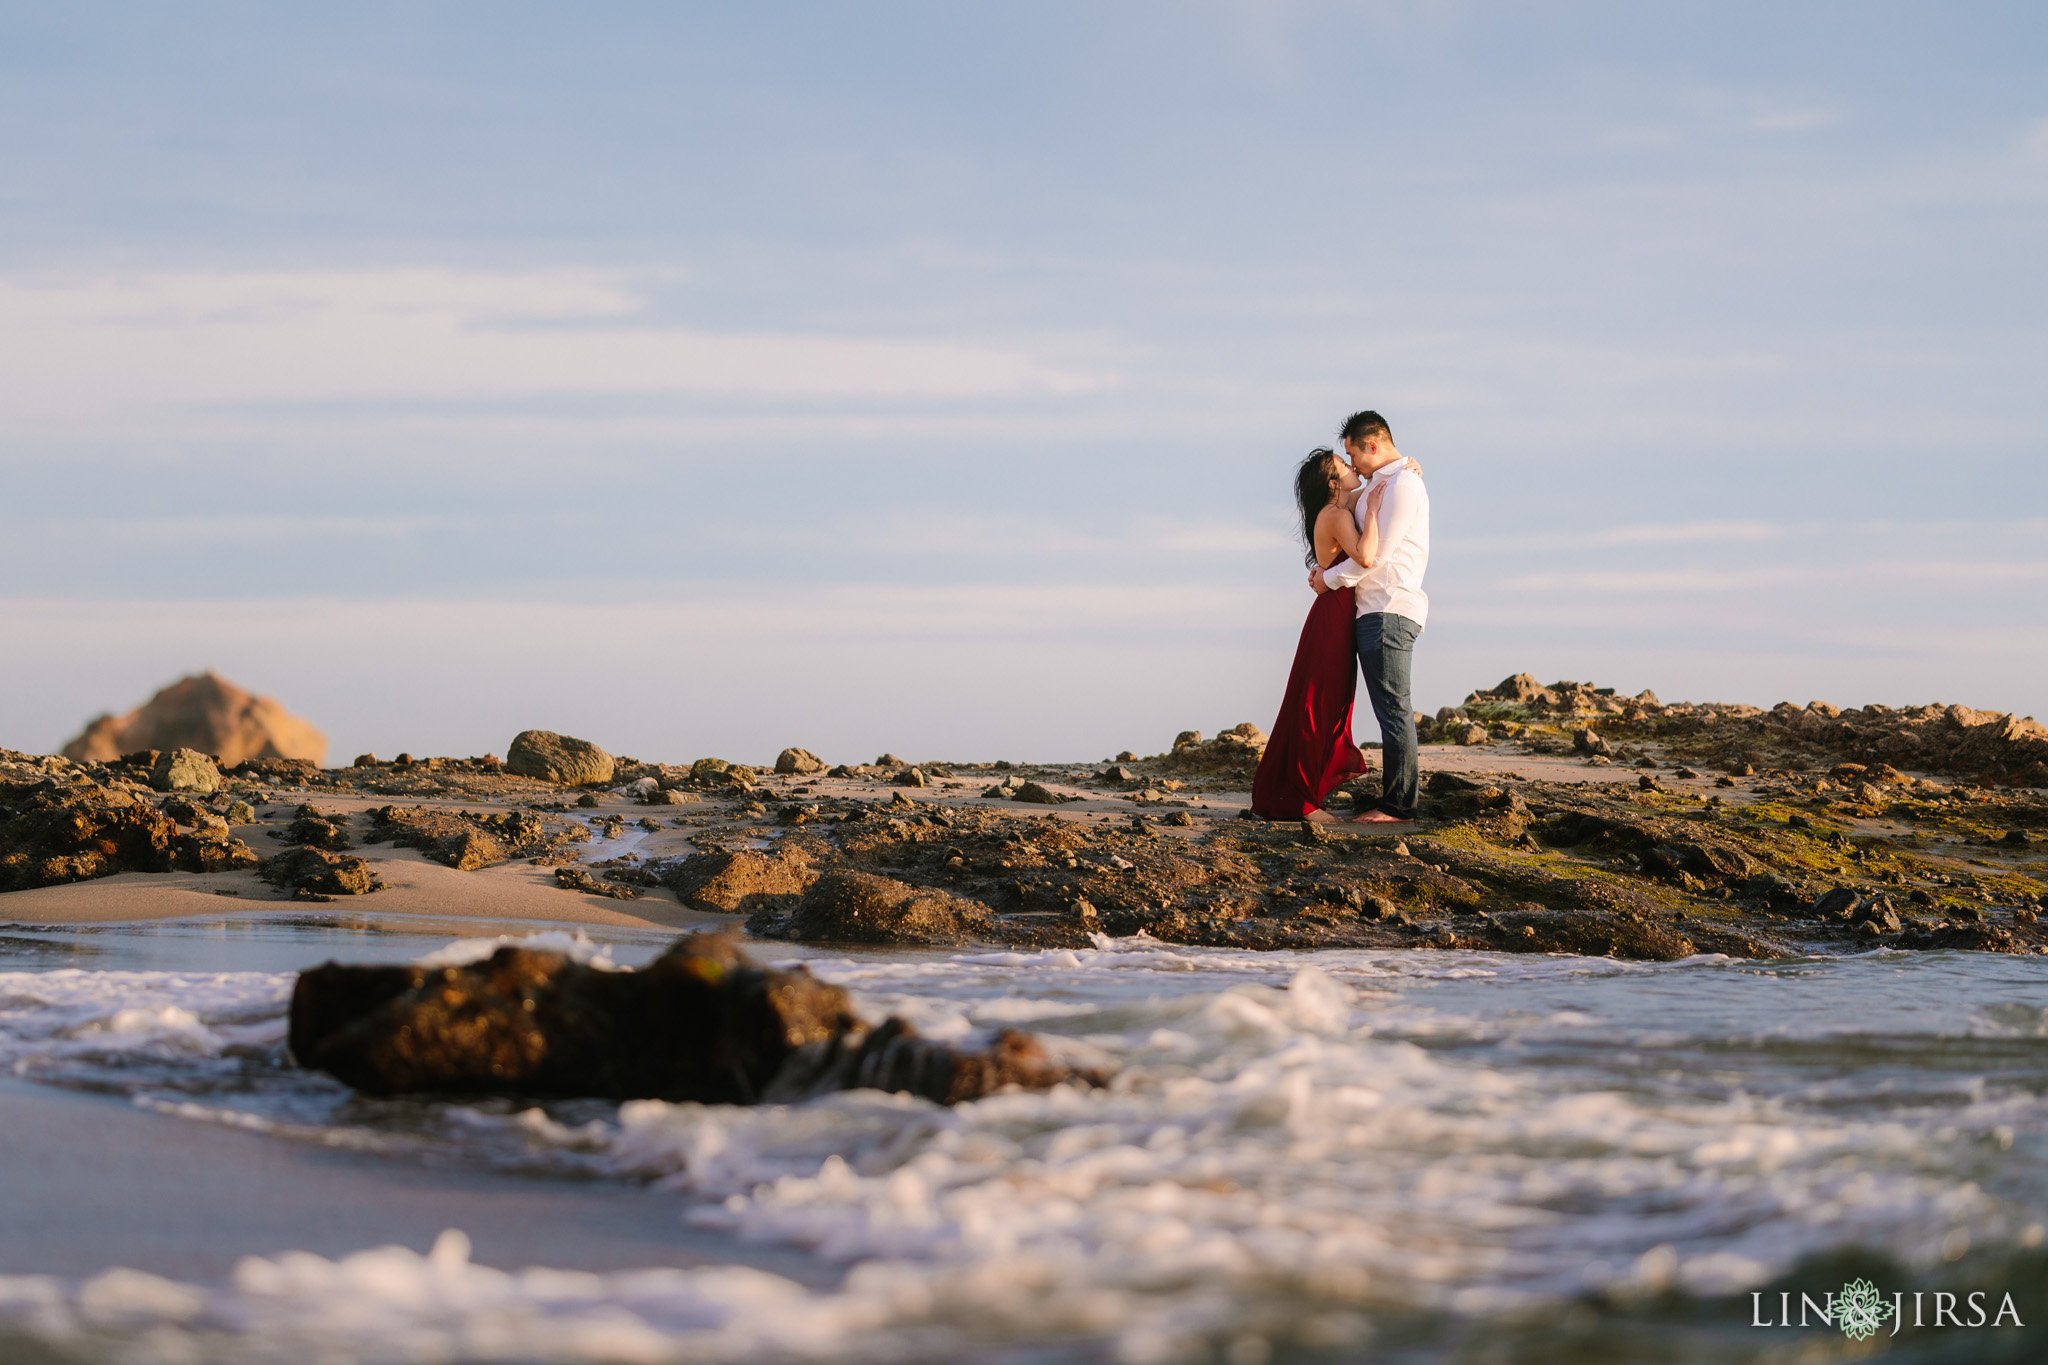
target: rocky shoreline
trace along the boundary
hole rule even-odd
[[[1185,731],[1165,753],[1081,766],[901,761],[833,766],[792,747],[770,769],[705,758],[688,765],[642,762],[543,731],[526,731],[498,758],[359,759],[344,769],[279,758],[250,759],[223,771],[204,754],[139,752],[109,763],[0,752],[0,890],[19,891],[131,872],[245,873],[243,897],[376,903],[385,845],[467,874],[522,863],[546,869],[561,896],[596,897],[655,923],[728,918],[759,938],[824,943],[1086,946],[1095,934],[1247,948],[1466,948],[1669,960],[1705,951],[1759,958],[1886,947],[2048,952],[2038,915],[2048,890],[2048,731],[2032,721],[1954,706],[1910,709],[1676,704],[1518,675],[1424,721],[1425,820],[1401,835],[1241,818],[1263,735],[1247,724],[1211,739]]]

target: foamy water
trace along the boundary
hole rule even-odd
[[[1908,1268],[2041,1244],[2048,1213],[2048,968],[2027,959],[1920,953],[1769,965],[1708,958],[1659,965],[1443,952],[1270,954],[1170,947],[1140,937],[1077,952],[806,956],[814,972],[852,987],[864,1012],[905,1014],[928,1034],[965,1041],[1019,1025],[1118,1068],[1111,1088],[1003,1095],[951,1109],[866,1091],[785,1107],[352,1103],[338,1084],[288,1068],[282,1046],[290,973],[62,971],[0,974],[0,1063],[46,1082],[120,1090],[159,1112],[314,1142],[533,1173],[639,1180],[690,1224],[748,1243],[801,1248],[846,1273],[823,1291],[743,1267],[592,1274],[472,1265],[459,1232],[425,1248],[248,1259],[225,1284],[185,1284],[115,1268],[92,1280],[0,1279],[0,1317],[49,1342],[118,1347],[119,1359],[608,1360],[925,1359],[1038,1348],[1023,1358],[1145,1361],[1352,1352],[1415,1314],[1506,1325],[1576,1300],[1739,1294],[1827,1251],[1862,1248]],[[496,945],[479,939],[442,948],[436,961],[469,960]]]

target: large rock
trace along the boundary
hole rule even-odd
[[[781,1102],[859,1085],[907,1092],[946,1104],[971,1099],[1011,1084],[1043,1089],[1068,1079],[1098,1080],[1051,1061],[1031,1039],[1008,1033],[986,1051],[964,1051],[922,1039],[898,1019],[872,1029],[856,1016],[844,991],[797,970],[762,968],[749,961],[727,935],[698,934],[683,938],[647,967],[631,972],[599,970],[554,952],[506,946],[481,963],[441,968],[325,965],[300,975],[290,1007],[289,1043],[293,1058],[369,1093],[501,1093],[723,1103]]]
[[[615,765],[612,755],[588,741],[541,730],[526,730],[515,736],[507,750],[504,766],[511,773],[572,786],[593,786],[608,783],[613,777]]]
[[[312,724],[292,715],[272,698],[254,695],[209,672],[184,678],[158,691],[147,703],[123,716],[102,715],[89,724],[84,732],[64,746],[62,754],[74,760],[108,762],[135,751],[187,749],[214,756],[227,768],[258,758],[303,759],[317,765],[324,758],[326,739]]]
[[[826,766],[816,755],[802,748],[792,747],[784,749],[778,756],[775,765],[775,773],[787,775],[806,775],[824,771]]]
[[[151,771],[151,783],[157,790],[167,792],[192,791],[204,794],[218,790],[221,775],[207,755],[190,749],[178,749],[160,754]]]

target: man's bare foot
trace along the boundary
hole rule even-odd
[[[1377,809],[1372,809],[1351,818],[1350,823],[1380,825],[1411,825],[1416,822],[1411,818],[1407,819],[1396,817]]]
[[[1338,818],[1328,811],[1321,809],[1314,809],[1302,817],[1305,821],[1317,823],[1336,823]]]

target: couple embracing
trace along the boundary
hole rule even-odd
[[[1358,672],[1362,672],[1382,741],[1382,790],[1377,802],[1351,818],[1358,825],[1402,826],[1415,820],[1418,801],[1417,737],[1410,695],[1413,648],[1425,625],[1428,602],[1421,585],[1428,559],[1429,505],[1419,466],[1399,453],[1386,421],[1376,411],[1355,412],[1341,427],[1342,454],[1323,447],[1310,452],[1298,469],[1296,485],[1311,586],[1318,595],[1304,625],[1282,707],[1254,779],[1252,813],[1271,820],[1335,821],[1322,804],[1331,791],[1366,771],[1365,758],[1351,738],[1351,720]]]

